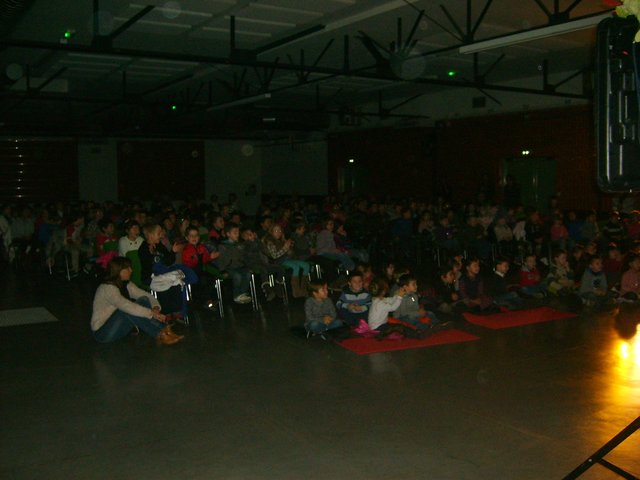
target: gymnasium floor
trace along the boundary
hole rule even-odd
[[[292,336],[288,327],[302,323],[302,301],[296,299],[288,310],[276,301],[255,315],[249,306],[232,306],[224,320],[203,311],[186,331],[187,339],[177,346],[159,347],[146,336],[132,336],[108,346],[94,343],[88,329],[93,288],[92,281],[80,278],[69,282],[42,274],[25,278],[6,271],[0,277],[0,310],[45,306],[60,321],[0,328],[0,447],[0,477],[4,479],[421,479],[561,479],[640,414],[640,334],[636,334],[640,313],[629,308],[620,314],[582,314],[576,318],[495,331],[465,324],[460,327],[481,337],[479,341],[420,349],[359,356],[335,344]],[[640,477],[640,435],[638,431],[606,458]],[[620,478],[597,465],[580,479]]]

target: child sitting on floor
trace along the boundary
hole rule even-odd
[[[394,297],[387,297],[389,290],[389,285],[386,279],[378,278],[371,284],[372,295],[373,295],[371,308],[369,313],[368,322],[370,329],[382,332],[389,328],[388,319],[389,313],[395,311],[400,305],[405,294],[405,287],[399,287],[396,291]]]
[[[329,330],[335,329],[343,327],[343,322],[338,319],[335,307],[332,300],[328,296],[328,288],[326,282],[309,282],[308,289],[310,296],[306,299],[304,307],[305,315],[305,328],[308,334],[321,334]]]
[[[553,254],[551,264],[547,278],[547,290],[551,295],[564,296],[574,293],[576,288],[573,273],[567,259],[567,254],[565,250],[558,250]]]
[[[581,298],[584,304],[589,307],[596,306],[602,306],[610,300],[607,284],[607,277],[603,271],[602,258],[598,256],[593,256],[590,260],[588,267],[586,268],[581,281],[579,292]]]
[[[515,291],[510,290],[510,285],[508,284],[506,276],[509,269],[509,262],[504,258],[497,258],[494,263],[494,269],[493,273],[489,278],[487,282],[487,292],[492,298],[494,303],[499,306],[503,306],[512,309],[516,309],[522,305],[522,300]]]
[[[603,270],[607,278],[607,284],[613,287],[620,283],[622,271],[623,261],[624,258],[619,247],[613,243],[608,246],[607,258],[603,259]]]
[[[419,297],[417,293],[417,279],[413,276],[409,274],[404,274],[398,280],[398,289],[404,289],[405,294],[402,298],[400,305],[393,313],[393,317],[419,330],[428,330],[440,322],[434,313],[426,310],[420,303]]]
[[[629,301],[636,301],[639,299],[640,289],[640,256],[633,254],[628,256],[626,260],[627,268],[622,275],[620,289],[620,298]]]
[[[440,312],[447,314],[452,313],[454,309],[459,303],[460,297],[455,287],[456,278],[453,269],[449,266],[443,266],[440,270],[439,277],[436,281],[432,291],[430,302]]]
[[[485,288],[484,283],[480,275],[480,261],[476,258],[469,258],[464,267],[464,273],[459,280],[460,296],[465,305],[471,312],[480,314],[485,313],[493,313],[499,311],[493,301],[485,292]]]
[[[541,277],[538,267],[537,269],[536,255],[532,253],[526,255],[519,274],[519,283],[522,293],[539,299],[544,298],[546,289],[546,286],[541,281]]]
[[[344,287],[336,305],[338,310],[338,317],[351,326],[357,326],[360,319],[367,320],[370,306],[372,301],[370,293],[363,288],[363,276],[357,271],[350,275],[348,285]]]

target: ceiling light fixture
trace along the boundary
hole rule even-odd
[[[244,98],[237,100],[216,105],[214,105],[206,109],[207,112],[222,110],[229,108],[255,103],[261,100],[271,98],[271,92]]]
[[[470,54],[531,41],[555,36],[576,31],[587,29],[596,25],[606,18],[612,18],[611,11],[607,13],[584,17],[559,24],[535,28],[517,33],[504,35],[466,45],[459,48],[459,53],[464,54]]]

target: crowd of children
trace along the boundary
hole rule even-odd
[[[294,297],[309,297],[305,303],[306,327],[313,334],[339,327],[357,327],[364,321],[370,330],[383,333],[392,328],[410,335],[423,335],[465,310],[480,314],[523,308],[550,297],[576,296],[586,307],[603,307],[618,302],[638,301],[640,293],[640,212],[632,212],[622,219],[615,211],[599,222],[596,213],[579,214],[551,209],[547,214],[517,206],[467,205],[454,209],[441,200],[433,204],[414,202],[380,202],[359,198],[348,202],[330,196],[317,203],[298,198],[266,200],[253,218],[243,216],[235,204],[187,203],[179,207],[168,204],[80,204],[71,208],[60,203],[42,208],[2,209],[0,220],[4,258],[18,251],[41,251],[45,264],[56,265],[65,254],[74,273],[99,258],[104,267],[111,258],[137,252],[142,285],[148,286],[153,276],[179,270],[205,305],[212,306],[211,286],[215,278],[229,278],[235,303],[251,303],[249,280],[255,274],[267,301],[283,295],[287,277]],[[173,311],[185,312],[184,294],[172,293],[161,301]],[[334,306],[329,290],[344,286]],[[392,261],[413,269],[394,268]],[[312,273],[320,271],[325,284]],[[348,280],[335,281],[348,272]]]

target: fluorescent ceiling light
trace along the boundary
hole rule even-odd
[[[322,12],[300,9],[263,4],[252,2],[248,5],[251,7],[260,9],[273,11],[286,14],[288,13],[295,14],[311,16],[317,17],[322,15]]]
[[[160,77],[169,77],[173,75],[174,74],[169,73],[157,72],[143,72],[133,71],[127,70],[126,73],[127,73],[127,77],[135,76]]]
[[[406,0],[394,0],[373,8],[371,8],[349,16],[329,22],[317,31],[308,35],[305,35],[290,41],[285,44],[274,47],[260,52],[261,55],[281,47],[289,46],[294,43],[300,40],[306,40],[314,36],[325,33],[354,24],[370,18],[376,16],[404,7],[413,5]],[[267,7],[272,8],[271,6],[252,4],[253,6],[263,8]]]
[[[79,60],[68,60],[64,59],[59,61],[60,64],[69,65],[73,66],[76,65],[95,67],[118,67],[122,65],[120,63],[104,62],[90,62]]]
[[[344,18],[328,23],[325,27],[324,32],[330,31],[350,25],[354,23],[368,19],[375,16],[380,15],[411,4],[404,0],[396,0],[379,6],[374,8],[371,8]]]
[[[235,32],[236,35],[242,35],[260,37],[271,37],[271,34],[267,33],[236,29]],[[227,28],[213,27],[203,27],[202,30],[212,32],[223,33],[227,34],[231,31]]]
[[[131,57],[113,55],[91,54],[75,53],[68,53],[67,55],[68,57],[83,58],[102,60],[108,59],[109,60],[114,60],[126,62],[131,60]]]
[[[181,9],[182,8],[160,7],[156,6],[155,9],[156,11],[165,12],[171,14],[181,15],[196,16],[201,17],[208,18],[212,17],[212,14],[208,13],[189,10]],[[128,6],[135,9],[142,9],[146,7],[146,5],[132,3]],[[169,4],[167,2],[165,5]]]
[[[165,27],[170,28],[174,28],[187,29],[193,26],[189,24],[180,23],[159,21],[147,20],[139,20],[135,23],[138,25],[147,25]],[[118,21],[124,24],[126,22],[130,20],[128,18],[120,17],[114,17],[114,20]]]
[[[243,105],[255,103],[261,100],[271,98],[271,92],[244,98],[237,100],[211,106],[205,110],[208,112],[216,111]]]
[[[559,24],[537,28],[509,35],[505,35],[459,47],[459,53],[464,54],[470,54],[531,41],[555,36],[571,32],[587,29],[596,25],[606,18],[611,18],[611,11],[604,14],[583,18]]]
[[[235,19],[238,22],[256,23],[260,24],[292,28],[296,26],[296,23],[267,20],[245,17],[236,16]],[[232,16],[224,16],[225,20],[229,20]]]
[[[198,66],[199,64],[198,62],[180,61],[176,60],[154,59],[141,59],[140,62],[147,63],[153,63],[170,65],[177,66],[186,67],[184,68]]]

